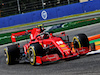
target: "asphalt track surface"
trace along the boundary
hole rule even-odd
[[[21,63],[13,65],[6,65],[5,63],[5,59],[3,55],[3,48],[5,47],[1,47],[0,50],[0,75],[100,75],[100,54],[88,56],[81,56],[80,58],[72,60],[61,60],[55,63],[50,63],[39,66],[32,66],[28,63]],[[100,33],[100,23],[98,24],[97,24],[89,26],[84,27],[71,30],[67,31],[68,36],[69,34],[70,39],[72,39],[72,37],[76,34],[80,33],[84,33],[88,36],[90,36],[95,35]]]

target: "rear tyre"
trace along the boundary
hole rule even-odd
[[[45,54],[42,47],[39,43],[34,43],[30,45],[29,50],[29,60],[31,65],[36,65],[36,56],[43,56]]]
[[[4,53],[6,60],[6,64],[10,65],[14,64],[18,62],[18,59],[20,55],[20,51],[17,45],[9,45],[11,46],[6,46],[8,47],[4,48]]]
[[[74,48],[75,48],[88,47],[89,49],[89,42],[87,36],[84,34],[78,34],[74,36],[73,39]]]

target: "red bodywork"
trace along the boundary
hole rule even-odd
[[[40,46],[41,44],[43,48],[44,48],[48,47],[49,44],[49,48],[49,49],[56,48],[59,50],[61,56],[60,56],[57,54],[51,54],[47,55],[40,57],[42,56],[36,56],[36,63],[38,64],[42,64],[42,62],[48,62],[49,60],[49,62],[53,61],[57,61],[57,60],[69,58],[74,57],[76,56],[85,54],[89,52],[89,49],[87,47],[83,47],[79,49],[75,49],[74,50],[73,45],[70,45],[72,47],[68,47],[70,46],[66,43],[59,37],[53,36],[53,34],[52,33],[48,34],[48,38],[46,39],[44,39],[44,35],[41,36],[43,37],[37,35],[40,35],[45,32],[41,32],[41,29],[39,28],[34,28],[31,30],[21,32],[15,33],[12,34],[11,37],[12,42],[16,42],[16,38],[15,37],[23,35],[30,33],[31,33],[30,36],[30,42],[26,44],[22,47],[24,47],[24,53],[27,54],[27,51],[30,46],[30,44],[38,42],[40,43]],[[66,36],[66,34],[59,34],[62,36]],[[34,40],[36,41],[33,41]]]

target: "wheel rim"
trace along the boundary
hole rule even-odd
[[[81,43],[77,37],[77,36],[73,38],[74,48],[81,48]],[[75,47],[75,45],[76,45],[76,46]]]
[[[75,38],[73,44],[74,42],[74,48],[79,48],[79,44],[77,40]]]
[[[36,56],[35,52],[33,48],[30,48],[29,55],[30,64],[33,65],[35,65],[36,60]]]
[[[34,54],[32,49],[30,49],[30,62],[33,63],[34,59]]]
[[[6,64],[9,64],[9,56],[7,50],[5,50],[4,53]]]
[[[6,63],[8,63],[8,58],[6,53]]]

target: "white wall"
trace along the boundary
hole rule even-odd
[[[78,0],[81,2],[85,2],[89,0],[87,0]]]

